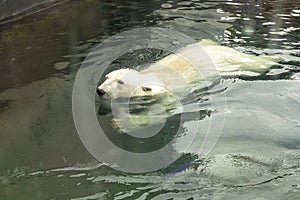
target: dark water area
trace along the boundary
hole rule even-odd
[[[59,1],[39,0],[25,0],[21,1],[13,0],[6,1],[8,0],[3,0],[5,1],[0,2],[0,17],[1,21],[11,19],[19,15],[23,15],[30,14],[36,11],[40,11],[40,10],[45,8],[51,4],[61,2],[63,1]]]
[[[201,0],[182,1],[178,0],[163,1],[159,0],[148,1],[96,0],[73,0],[11,22],[0,24],[0,199],[127,199],[279,199],[295,200],[300,198],[300,134],[300,79],[300,1],[268,0],[230,0],[226,1],[218,0],[205,1]],[[199,133],[194,140],[193,144],[182,157],[170,166],[155,172],[140,174],[134,174],[117,171],[96,160],[85,148],[76,131],[72,113],[72,92],[76,74],[82,63],[94,47],[106,39],[120,32],[143,27],[160,27],[178,31],[196,40],[209,39],[242,52],[254,55],[275,55],[283,59],[265,74],[250,78],[226,78],[222,80],[226,90],[213,94],[217,102],[213,106],[204,102],[192,102],[185,107],[189,117],[181,127],[183,133],[194,132],[195,122],[201,122]],[[226,92],[226,117],[222,133],[215,147],[207,157],[199,159],[197,153],[203,140],[203,132],[209,124],[209,119],[220,114],[221,103]],[[166,54],[156,49],[133,52],[119,58],[112,66],[111,70],[123,67],[132,67],[159,59]],[[107,52],[118,51],[118,46],[109,46]],[[114,141],[121,143],[116,135]],[[194,113],[200,113],[197,119]],[[173,131],[174,125],[168,131]]]

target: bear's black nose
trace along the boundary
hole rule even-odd
[[[105,93],[106,92],[102,89],[97,88],[96,93],[97,91],[97,93],[100,97],[104,95]]]

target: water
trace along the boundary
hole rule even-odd
[[[266,1],[192,1],[145,1],[137,3],[130,1],[72,1],[14,22],[1,25],[0,52],[1,65],[0,92],[0,199],[261,199],[300,199],[300,167],[299,157],[300,139],[299,132],[300,86],[299,15],[300,5],[298,1],[289,2],[280,0]],[[227,102],[225,123],[219,141],[209,156],[203,159],[192,153],[198,152],[203,140],[203,131],[209,122],[210,116],[217,116],[220,104],[216,103],[213,107],[205,102],[192,102],[187,105],[187,111],[202,112],[200,131],[191,148],[186,151],[184,156],[169,167],[155,172],[143,174],[133,174],[116,171],[95,160],[82,145],[75,128],[72,116],[71,103],[72,89],[76,73],[87,54],[95,45],[114,34],[137,27],[147,27],[156,26],[177,30],[197,40],[204,39],[213,39],[224,45],[232,47],[244,52],[258,55],[267,54],[276,54],[285,60],[274,67],[265,75],[252,78],[233,78],[221,80],[227,90],[213,94],[217,102],[222,100],[222,95],[226,92]],[[142,64],[149,60],[159,59],[165,53],[158,50],[145,50],[139,58],[136,51],[114,63],[113,68]],[[189,119],[186,125],[187,131],[192,130],[195,119]],[[111,46],[109,50],[113,52],[115,47]]]

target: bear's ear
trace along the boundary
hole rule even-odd
[[[146,86],[142,86],[142,90],[145,92],[151,92],[153,90],[151,88]]]
[[[125,84],[124,81],[123,81],[119,79],[120,80],[117,80],[118,83],[122,85]]]

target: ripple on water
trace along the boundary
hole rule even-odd
[[[165,3],[160,6],[163,8],[168,9],[174,7],[172,5],[168,3]]]

